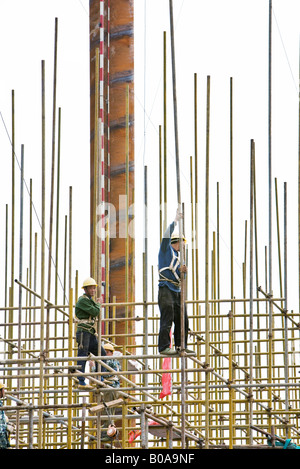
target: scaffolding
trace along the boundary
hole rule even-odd
[[[185,356],[185,395],[182,395],[182,386],[180,364],[181,357],[172,357],[170,369],[163,368],[164,357],[157,355],[157,341],[159,318],[157,302],[127,304],[128,308],[134,308],[138,314],[133,320],[141,323],[140,333],[135,334],[136,343],[133,350],[131,337],[125,336],[125,346],[118,347],[119,337],[114,327],[119,320],[115,314],[118,307],[125,306],[117,303],[103,304],[103,309],[112,308],[114,316],[102,319],[105,329],[101,339],[115,344],[122,371],[116,372],[121,382],[118,399],[110,404],[118,409],[114,414],[110,414],[110,406],[101,405],[101,397],[107,388],[99,378],[106,373],[86,370],[85,377],[96,386],[92,391],[85,391],[75,386],[77,348],[74,337],[74,303],[72,290],[69,305],[45,305],[49,310],[49,345],[47,357],[40,348],[41,306],[29,306],[30,298],[40,302],[39,296],[19,282],[19,287],[28,293],[27,305],[22,307],[21,341],[16,342],[15,333],[9,339],[8,330],[16,331],[20,326],[18,319],[19,308],[0,308],[10,319],[0,325],[7,333],[1,340],[4,348],[0,362],[1,380],[5,380],[7,388],[7,401],[3,408],[18,431],[12,438],[18,448],[73,449],[101,447],[101,423],[107,420],[118,428],[117,436],[104,445],[113,448],[182,448],[182,435],[187,448],[207,448],[265,447],[267,436],[256,433],[258,429],[283,439],[291,438],[295,443],[299,442],[299,382],[293,347],[287,351],[286,343],[296,341],[299,328],[295,315],[287,312],[280,306],[281,298],[271,300],[276,310],[272,315],[271,338],[268,311],[269,298],[254,298],[253,331],[248,328],[250,299],[209,300],[209,333],[203,333],[206,317],[201,311],[204,301],[187,301],[190,322],[189,347],[195,351],[195,356]],[[162,399],[162,376],[167,373],[172,378],[171,393]],[[147,338],[148,353],[145,355],[144,308],[152,309],[147,319],[151,326]],[[183,400],[185,407],[185,429],[183,434],[181,405]],[[249,353],[249,333],[253,334],[253,352]],[[102,356],[86,358],[105,364]],[[204,361],[207,342],[209,349],[209,363]],[[253,361],[252,376],[249,365]],[[57,334],[59,329],[65,332]]]
[[[69,191],[69,214],[65,217],[63,302],[59,303],[56,283],[54,295],[50,295],[51,270],[46,280],[45,265],[47,247],[51,266],[52,244],[46,246],[45,191],[41,193],[42,209],[40,252],[38,256],[38,233],[32,234],[32,193],[30,185],[29,263],[26,281],[23,280],[23,224],[24,156],[22,150],[20,198],[19,275],[14,272],[15,227],[12,226],[11,281],[8,296],[8,205],[6,211],[5,304],[0,307],[0,380],[6,383],[6,401],[2,408],[16,429],[11,435],[11,447],[18,449],[94,449],[102,448],[121,449],[178,449],[273,448],[277,440],[284,443],[288,439],[300,445],[299,420],[300,397],[297,356],[299,349],[299,313],[287,309],[286,279],[287,227],[286,221],[287,191],[284,186],[284,256],[283,281],[278,295],[274,296],[271,279],[272,257],[265,257],[265,287],[259,285],[256,210],[255,143],[252,139],[249,155],[250,167],[249,224],[245,223],[245,253],[242,276],[243,296],[235,298],[233,286],[233,243],[231,247],[231,297],[220,298],[220,279],[219,230],[210,234],[209,219],[209,159],[210,77],[207,77],[206,133],[207,137],[206,157],[205,246],[205,296],[201,297],[199,286],[198,189],[197,132],[195,132],[195,157],[190,159],[190,184],[191,228],[180,227],[186,233],[191,232],[191,252],[184,253],[191,261],[182,296],[188,312],[189,322],[189,347],[194,353],[181,352],[174,358],[158,355],[157,343],[160,317],[156,297],[156,276],[152,265],[151,282],[147,275],[147,244],[143,260],[143,301],[123,301],[114,296],[111,301],[103,302],[97,328],[99,343],[112,342],[122,369],[113,373],[119,377],[121,384],[115,401],[107,402],[102,398],[111,388],[101,379],[112,372],[101,355],[85,357],[87,361],[95,361],[108,370],[97,371],[88,363],[84,376],[94,389],[85,390],[77,387],[76,378],[81,374],[77,368],[76,320],[74,312],[80,289],[79,279],[83,273],[73,272],[72,261],[72,186]],[[160,205],[166,209],[167,202],[162,195],[166,185],[166,169],[162,161],[162,131],[159,127],[159,179]],[[42,182],[45,178],[44,117],[44,65],[42,61],[42,121],[43,125]],[[15,219],[14,142],[12,138],[12,224]],[[128,87],[124,89],[126,106],[125,148],[128,148],[129,130]],[[102,438],[105,423],[113,426],[117,431],[112,437]],[[197,74],[194,78],[195,129],[197,129]],[[160,211],[160,240],[167,216]],[[145,186],[144,201],[148,201],[147,168],[145,168]],[[126,285],[134,283],[132,272],[126,271]],[[164,32],[164,69],[166,65],[166,36]],[[127,163],[124,174],[128,183],[130,169]],[[178,206],[183,204],[178,183]],[[107,272],[105,289],[109,290],[109,272]],[[126,226],[128,231],[130,216],[127,208]],[[278,209],[277,182],[275,178],[276,204]],[[14,117],[14,92],[12,92],[12,113]],[[37,286],[37,277],[41,279],[41,290]],[[279,260],[281,268],[280,242],[278,243]],[[232,103],[233,83],[231,78],[230,85]],[[233,183],[231,179],[231,204],[233,196]],[[231,213],[230,226],[233,231],[233,217]],[[280,226],[277,209],[277,231]],[[219,189],[217,185],[217,197],[219,209]],[[212,250],[208,244],[212,234]],[[180,183],[180,170],[177,174]]]

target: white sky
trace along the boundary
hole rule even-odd
[[[268,98],[268,0],[174,0],[175,38],[182,198],[186,209],[186,234],[189,239],[190,225],[189,163],[194,150],[193,95],[194,72],[198,74],[199,209],[200,273],[202,279],[204,274],[205,133],[206,87],[207,74],[211,77],[210,198],[211,231],[216,229],[216,183],[220,184],[222,284],[221,297],[229,298],[228,278],[230,273],[229,250],[229,81],[233,76],[234,130],[234,215],[235,296],[241,297],[241,265],[244,259],[244,222],[249,219],[249,182],[250,140],[255,139],[258,198],[258,233],[261,283],[264,287],[264,248],[268,243]],[[61,176],[61,229],[68,210],[68,187],[73,185],[73,269],[79,269],[81,279],[85,277],[89,267],[89,30],[88,0],[0,0],[0,112],[11,136],[11,89],[15,90],[16,136],[16,153],[19,160],[21,144],[25,145],[25,180],[33,179],[34,204],[40,217],[41,101],[41,59],[46,61],[46,91],[47,163],[50,175],[51,146],[54,21],[58,16],[58,56],[57,107],[62,107]],[[298,72],[300,3],[296,0],[273,0],[273,177],[278,179],[281,232],[283,236],[283,183],[287,181],[288,189],[289,308],[298,309],[297,193],[298,175]],[[143,200],[143,163],[147,164],[149,173],[149,198],[152,209],[149,214],[149,264],[156,268],[158,247],[158,126],[163,123],[163,93],[162,70],[163,30],[167,31],[168,53],[168,69],[170,73],[169,0],[135,0],[135,118],[136,200]],[[11,147],[2,119],[0,125],[0,143],[3,173],[0,191],[0,239],[1,279],[4,269],[5,204],[11,204]],[[168,177],[169,223],[176,211],[176,191],[174,145],[172,136],[173,118],[171,79],[168,75]],[[276,235],[274,189],[273,184],[274,230],[273,240],[274,294],[278,296],[277,239]],[[140,272],[143,230],[136,228],[137,266]],[[16,198],[16,241],[18,245],[19,174],[16,170],[17,193]],[[142,298],[141,278],[138,273],[136,280],[136,298]],[[140,227],[143,220],[140,210],[136,210],[136,227]],[[28,205],[30,199],[26,195],[24,203]],[[203,296],[204,285],[202,281],[200,291]],[[18,261],[14,269],[18,277]],[[61,234],[60,250],[64,242]],[[47,181],[47,195],[50,188]]]

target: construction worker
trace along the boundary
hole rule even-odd
[[[97,285],[95,280],[90,277],[83,281],[82,287],[84,290],[84,294],[78,298],[75,308],[75,314],[78,320],[77,324],[76,339],[78,346],[78,357],[86,357],[90,353],[97,356],[98,354],[98,341],[95,326],[96,320],[100,313],[100,309],[101,305],[99,299],[97,303],[93,299],[96,292]],[[92,388],[85,383],[85,377],[79,375],[79,387]],[[80,370],[83,374],[85,371],[86,361],[80,360],[77,364],[82,367]],[[101,345],[101,356],[105,356],[107,354]],[[96,361],[96,372],[98,369],[98,365]]]
[[[103,381],[113,389],[107,390],[102,393],[103,399],[103,404],[116,400],[118,397],[118,393],[115,389],[120,387],[119,375],[110,374],[105,376]],[[102,347],[104,347],[107,357],[104,361],[110,368],[117,372],[121,371],[121,366],[118,360],[114,356],[114,347],[111,343],[107,343]],[[102,415],[106,415],[110,421],[110,416],[115,414],[116,407],[107,407],[102,413]],[[108,426],[105,422],[102,428],[101,437],[102,441],[109,441],[109,437],[107,437],[106,428],[107,430]],[[104,371],[108,372],[110,371],[108,368]]]
[[[3,400],[5,396],[5,388],[4,384],[0,381],[0,449],[6,449],[10,448],[9,437],[8,427],[7,423],[7,419],[4,412],[1,408],[3,405]]]
[[[186,273],[187,269],[185,265],[181,265],[179,257],[180,247],[180,240],[179,235],[173,234],[175,227],[183,215],[177,210],[175,219],[168,228],[163,237],[160,247],[158,259],[159,279],[159,285],[158,302],[160,310],[160,326],[158,344],[159,353],[165,355],[171,355],[178,354],[181,347],[181,274]],[[184,317],[185,329],[184,346],[187,353],[192,352],[187,349],[188,321],[186,307],[184,307]],[[170,348],[171,339],[170,332],[174,321],[174,335],[175,349]]]
[[[105,363],[111,368],[118,372],[121,371],[121,366],[118,360],[114,357],[113,358],[114,352],[114,346],[110,343],[106,343],[103,347],[105,350],[107,356],[112,358],[105,359]],[[120,387],[120,383],[118,375],[114,375],[112,374],[104,377],[104,382],[114,388],[118,388]],[[108,372],[108,369],[105,370]]]

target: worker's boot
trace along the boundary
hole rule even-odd
[[[184,352],[188,355],[192,355],[195,356],[196,354],[196,352],[192,350],[186,348],[182,350],[184,351],[182,352]],[[176,347],[178,353],[179,355],[181,351],[181,347]]]
[[[178,354],[177,350],[174,350],[168,347],[169,348],[167,348],[160,352],[161,355],[168,355],[166,356],[178,355]]]
[[[91,390],[95,389],[94,386],[87,384],[86,383],[81,381],[80,383],[79,381],[78,389],[87,390]]]

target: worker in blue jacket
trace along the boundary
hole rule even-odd
[[[175,219],[168,228],[164,235],[161,243],[158,257],[159,285],[158,302],[160,310],[160,326],[158,344],[159,353],[165,355],[172,355],[177,354],[181,346],[181,274],[187,273],[187,267],[184,265],[181,266],[179,257],[180,247],[180,240],[179,236],[173,233],[176,225],[182,217],[182,214],[177,210]],[[187,349],[188,321],[186,307],[184,307],[185,337],[185,352],[190,353]],[[175,350],[169,347],[171,339],[170,332],[174,321],[174,334]]]

